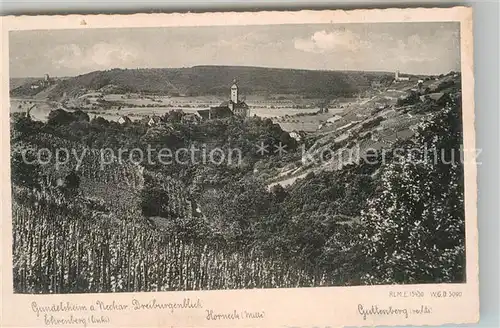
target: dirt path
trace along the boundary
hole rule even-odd
[[[298,179],[304,178],[309,172],[310,171],[306,171],[306,172],[296,176],[291,177],[281,180],[270,183],[267,187],[268,191],[269,190],[274,186],[278,184],[279,184],[283,187],[286,187],[292,184]]]

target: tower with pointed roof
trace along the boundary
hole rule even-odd
[[[249,107],[244,100],[240,100],[239,96],[239,92],[236,80],[233,80],[233,83],[230,89],[230,100],[222,102],[219,106],[213,107],[212,106],[210,110],[217,114],[216,116],[221,117],[225,116],[228,114],[234,115],[242,117],[249,117]],[[208,119],[215,118],[210,115],[208,115]],[[205,113],[202,114],[206,116]]]
[[[239,102],[238,91],[238,87],[236,81],[236,79],[234,79],[231,88],[231,95],[230,99],[232,102],[237,104]]]

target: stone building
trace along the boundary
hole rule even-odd
[[[213,108],[227,107],[234,115],[242,117],[249,117],[249,107],[246,102],[240,99],[239,94],[239,88],[235,80],[234,80],[230,90],[230,99],[222,103],[218,106]]]
[[[410,79],[410,77],[406,76],[401,76],[400,71],[398,70],[395,72],[395,76],[394,80],[397,81],[409,81]]]

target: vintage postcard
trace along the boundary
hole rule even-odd
[[[1,164],[2,301],[1,326],[6,327],[320,327],[473,323],[479,321],[476,159],[473,88],[472,11],[467,7],[337,11],[324,11],[2,17],[2,113]]]

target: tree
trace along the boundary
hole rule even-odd
[[[167,193],[163,188],[159,187],[154,187],[150,188],[141,190],[141,205],[142,213],[147,217],[158,217],[171,218],[171,214],[168,207],[169,203],[169,197]]]
[[[431,120],[421,124],[414,139],[403,146],[403,156],[394,159],[383,171],[378,192],[369,202],[362,216],[362,224],[365,228],[360,237],[363,241],[363,252],[366,263],[364,281],[368,283],[387,283],[462,282],[465,277],[465,231],[463,167],[459,155],[462,140],[460,99],[438,114]]]
[[[29,152],[26,152],[24,156],[19,152],[12,152],[11,157],[11,179],[13,184],[20,186],[26,187],[32,189],[32,188],[39,189],[40,187],[40,165],[36,161],[35,156]]]
[[[175,110],[168,112],[164,115],[162,119],[164,122],[173,123],[180,123],[182,118],[184,115],[184,113],[182,111],[178,110]]]
[[[278,183],[273,186],[270,191],[271,191],[271,194],[276,202],[279,203],[283,202],[287,196],[287,192],[286,191],[282,186],[282,185]]]
[[[412,90],[405,96],[397,99],[397,106],[402,106],[411,105],[417,103],[419,100],[419,94],[416,92]]]
[[[90,120],[89,115],[81,110],[76,110],[73,114],[76,120],[81,121],[89,122]]]
[[[69,197],[73,197],[77,195],[78,195],[80,184],[80,178],[77,172],[73,170],[72,170],[65,176],[61,189],[64,194]]]
[[[52,111],[51,111],[48,116],[48,120],[46,124],[55,126],[68,124],[74,121],[75,120],[75,116],[71,113],[66,111],[62,109],[57,109]]]
[[[11,123],[11,132],[14,132],[25,135],[38,133],[43,126],[42,122],[32,120],[30,117],[26,117],[24,113],[13,113]]]
[[[110,124],[110,122],[102,117],[101,116],[97,116],[99,117],[96,117],[91,120],[91,124],[94,125],[105,127],[108,127]]]

